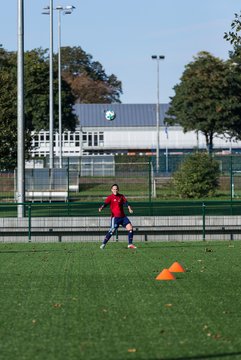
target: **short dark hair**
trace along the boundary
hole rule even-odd
[[[117,185],[116,183],[112,185],[111,188],[112,189],[115,185],[119,191],[119,188],[118,183]]]

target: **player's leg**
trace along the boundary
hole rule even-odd
[[[116,222],[116,218],[112,217],[114,218],[111,218],[111,225],[109,230],[105,236],[105,237],[100,247],[102,249],[104,249],[106,245],[109,240],[114,234],[118,227],[118,223]]]
[[[133,243],[133,235],[134,237],[133,227],[129,219],[126,216],[124,223],[125,223],[125,227],[128,232],[128,248],[136,249],[136,247]]]

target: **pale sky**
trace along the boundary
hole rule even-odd
[[[179,81],[185,67],[199,51],[209,51],[215,56],[224,59],[228,59],[228,51],[232,49],[229,43],[223,39],[224,32],[229,30],[235,13],[240,13],[241,7],[241,0],[231,0],[123,0],[119,1],[103,0],[53,0],[54,7],[59,6],[74,5],[77,9],[70,15],[62,16],[62,46],[81,46],[84,51],[92,55],[94,60],[100,62],[108,75],[114,73],[123,84],[123,94],[120,99],[124,103],[155,103],[157,96],[157,70],[156,63],[151,59],[151,55],[165,55],[165,60],[160,61],[160,103],[169,102],[169,97],[174,95],[173,88]],[[25,16],[25,50],[37,48],[49,48],[49,17],[41,14],[43,7],[49,5],[49,0],[24,0]],[[0,19],[0,44],[9,51],[17,49],[17,0],[8,0],[8,2],[1,6]],[[57,53],[57,12],[54,11],[54,49]]]

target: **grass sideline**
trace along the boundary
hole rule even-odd
[[[73,360],[77,359],[94,360],[126,360],[131,359],[142,360],[241,359],[240,308],[241,290],[240,279],[241,241],[169,243],[137,243],[138,249],[133,251],[126,248],[126,244],[111,241],[103,252],[97,243],[68,243],[24,244],[0,243],[0,353],[2,359],[13,360]],[[187,271],[176,275],[176,281],[158,281],[154,278],[165,268],[169,268],[174,261],[179,261]]]

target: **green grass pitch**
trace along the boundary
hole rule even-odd
[[[142,360],[241,359],[241,241],[168,243],[137,243],[138,250],[126,249],[127,244],[110,241],[105,250],[101,251],[98,243],[0,244],[0,357],[4,360],[73,360],[78,359],[95,360]],[[154,278],[165,268],[170,267],[174,261],[178,261],[187,271],[177,274],[175,281],[158,281]]]

